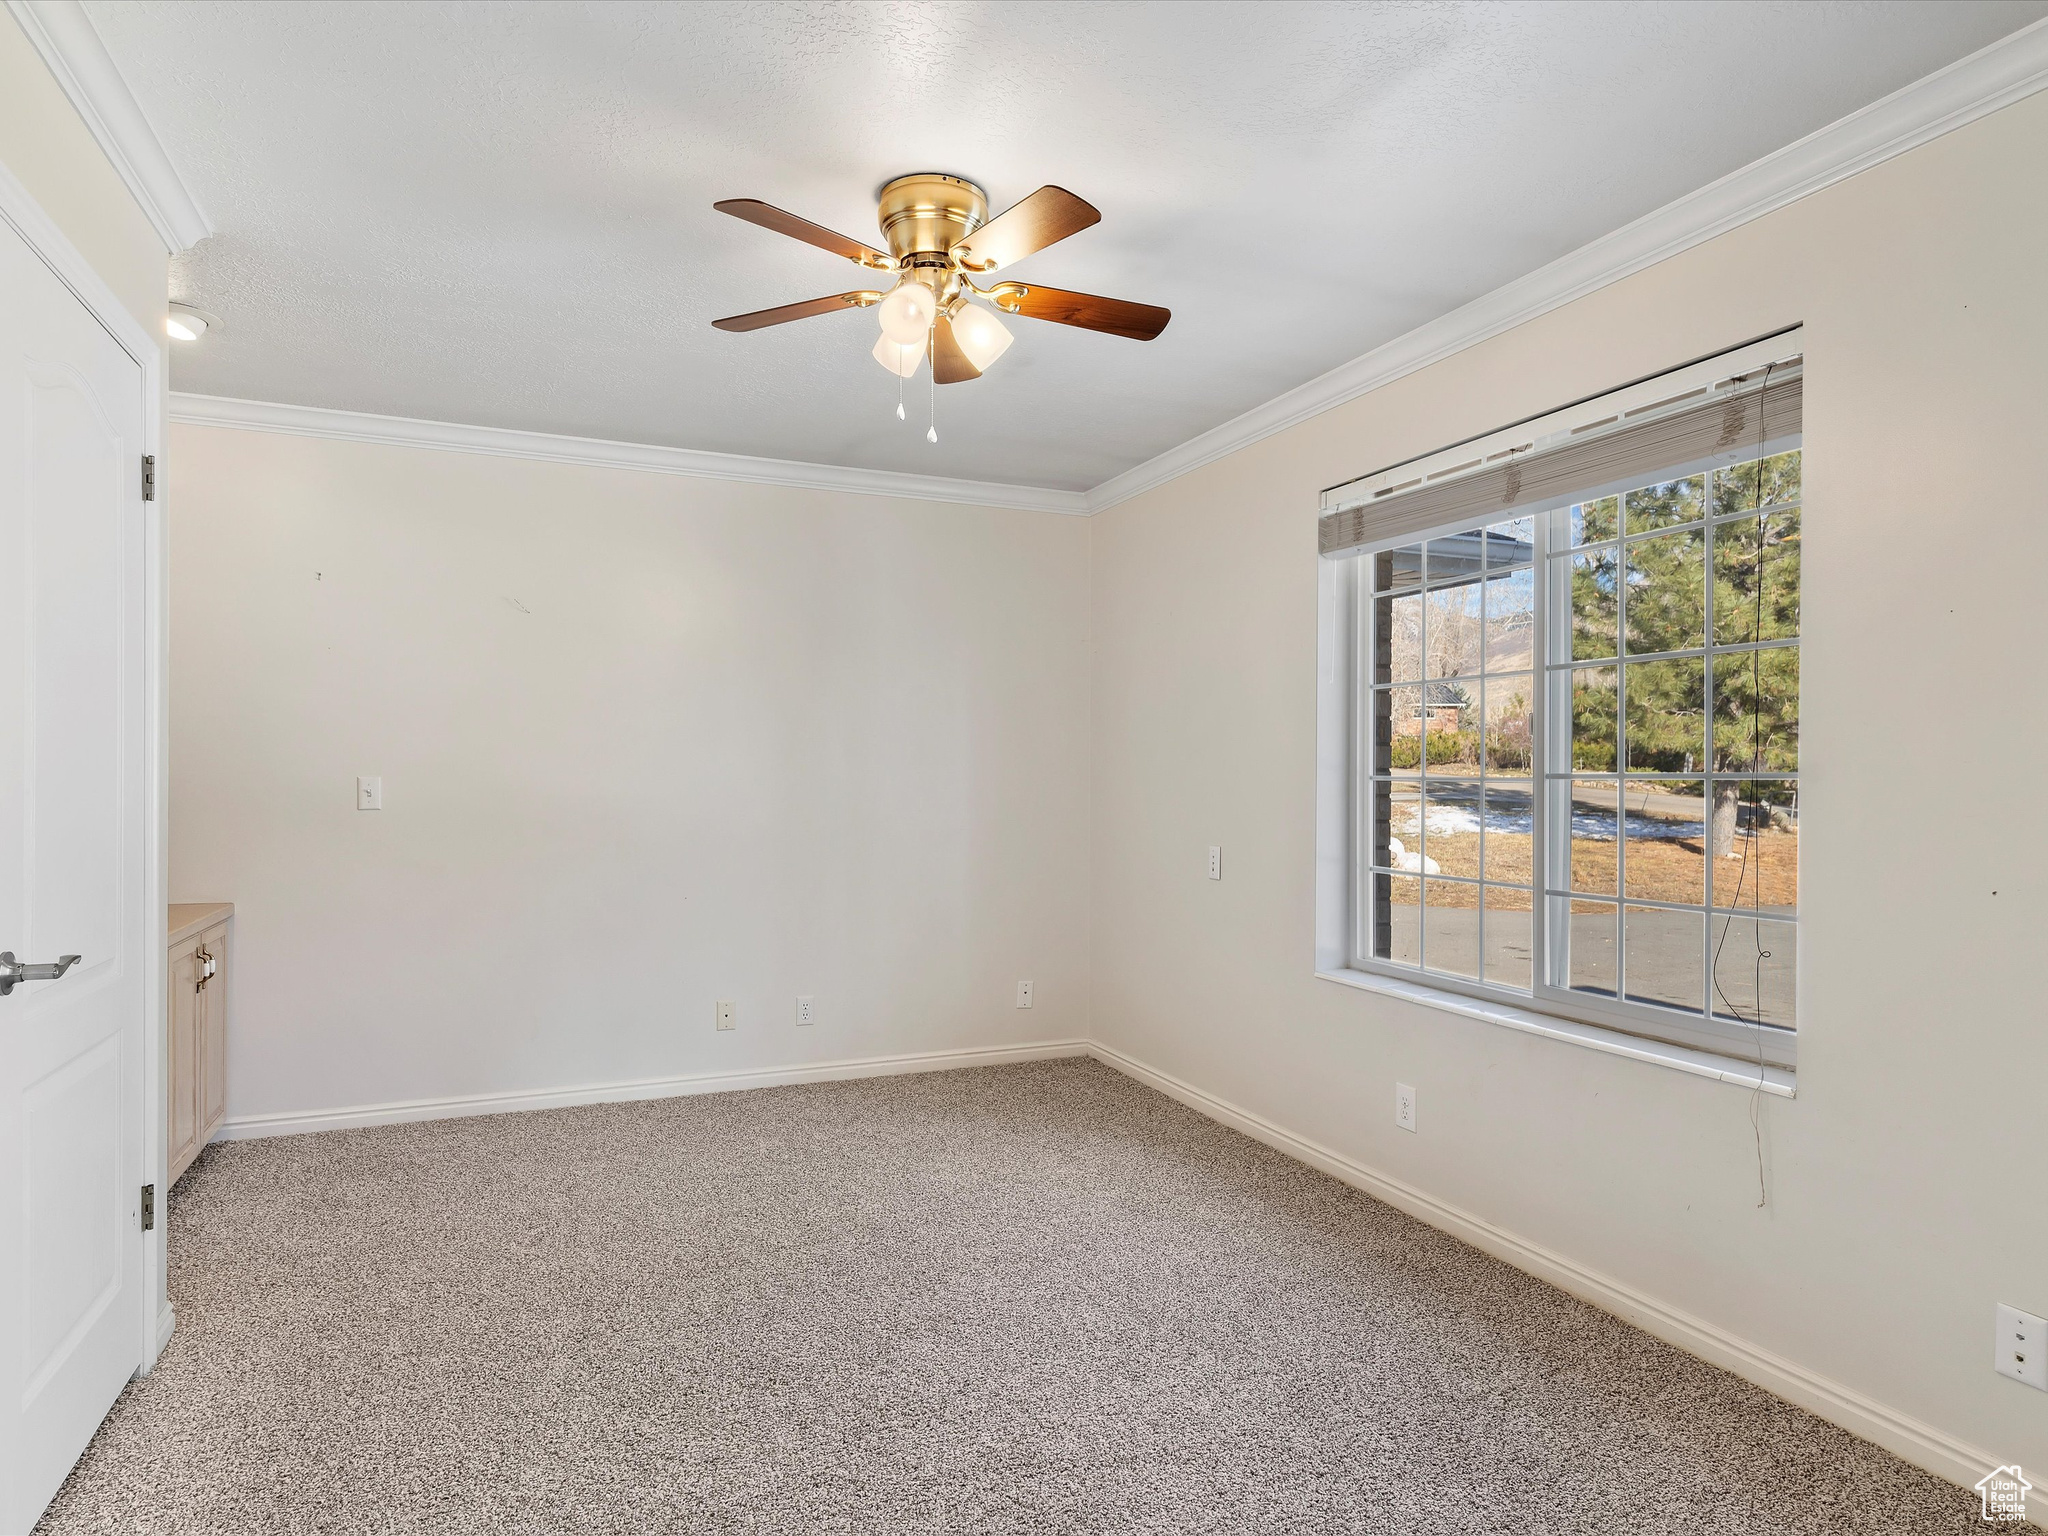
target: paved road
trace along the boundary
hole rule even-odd
[[[1708,930],[1699,914],[1629,908],[1627,962],[1631,998],[1699,1009],[1704,989],[1707,944],[1717,947],[1715,1011],[1746,1019],[1757,1019],[1761,981],[1762,1021],[1789,1026],[1794,1023],[1795,930],[1791,924],[1754,921],[1729,914],[1715,914]],[[1481,974],[1481,913],[1476,909],[1450,908],[1428,912],[1428,963],[1431,969],[1473,978]],[[1485,927],[1485,979],[1522,987],[1529,986],[1531,962],[1529,912],[1488,911]],[[1612,997],[1615,986],[1615,938],[1611,919],[1597,913],[1570,919],[1573,985]],[[1415,907],[1396,907],[1392,914],[1392,957],[1413,962],[1418,956],[1420,915]],[[1758,938],[1770,956],[1758,962]]]

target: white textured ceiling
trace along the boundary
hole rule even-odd
[[[173,355],[173,387],[202,393],[827,463],[1084,490],[1941,67],[2048,12],[2048,0],[1921,3],[852,4],[148,3],[90,0],[88,12],[218,234],[175,261],[172,295],[221,316],[219,330]],[[896,380],[871,360],[873,313],[846,311],[746,335],[713,331],[715,317],[862,286],[850,263],[711,211],[714,199],[753,195],[875,244],[874,193],[888,177],[927,168],[977,179],[998,209],[1050,181],[1094,201],[1103,223],[1016,266],[1017,277],[1170,306],[1173,324],[1149,345],[1017,318],[1015,346],[983,379],[938,391],[940,444],[925,443],[921,377],[906,426],[895,421]]]

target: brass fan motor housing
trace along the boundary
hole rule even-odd
[[[914,255],[942,256],[988,221],[988,203],[984,189],[964,178],[928,171],[890,180],[880,191],[878,214],[880,229],[899,263]]]

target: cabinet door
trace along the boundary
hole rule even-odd
[[[197,1150],[194,1144],[199,1125],[199,1015],[204,1002],[198,984],[197,940],[180,945],[169,956],[166,1129],[169,1178],[174,1180]]]
[[[211,1137],[225,1115],[225,1063],[229,959],[229,933],[225,923],[202,936],[201,949],[213,958],[213,973],[200,991],[201,1025],[199,1038],[200,1076],[198,1131],[202,1141]]]

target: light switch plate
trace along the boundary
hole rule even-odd
[[[381,776],[358,776],[356,781],[357,789],[357,806],[359,810],[381,810],[383,806]]]
[[[2048,1391],[2048,1321],[2005,1304],[1996,1306],[1996,1341],[1995,1368],[2000,1374],[2041,1391]]]

